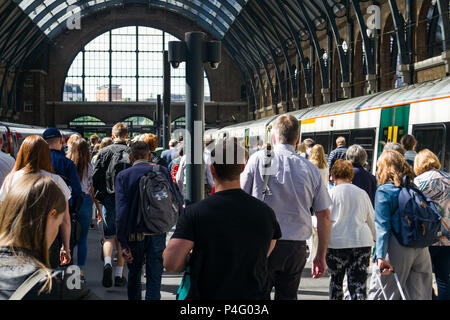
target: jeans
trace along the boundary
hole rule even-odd
[[[85,265],[87,256],[87,241],[88,233],[90,225],[92,213],[92,201],[90,195],[84,194],[83,198],[83,202],[78,213],[78,221],[80,225],[81,230],[79,239],[77,245],[77,265],[83,269]]]
[[[436,279],[438,291],[438,300],[450,300],[450,246],[430,246],[429,250],[431,258],[433,271]]]
[[[129,300],[142,300],[141,280],[142,268],[145,262],[146,268],[146,289],[145,300],[161,300],[161,294],[160,292],[163,269],[163,261],[162,254],[166,246],[166,233],[159,235],[145,236],[144,241],[128,242],[129,248],[133,257],[133,262],[128,264],[128,284],[127,291]]]

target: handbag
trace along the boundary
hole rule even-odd
[[[191,276],[190,270],[190,268],[189,264],[186,268],[182,278],[182,280],[176,294],[176,300],[186,300],[187,297],[189,293],[189,291],[191,287],[191,281],[190,274]]]

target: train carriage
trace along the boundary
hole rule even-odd
[[[387,91],[340,101],[315,107],[295,111],[288,113],[299,119],[301,139],[311,138],[324,147],[325,153],[329,154],[335,147],[335,141],[338,136],[345,136],[348,145],[359,144],[365,148],[368,154],[368,169],[374,173],[376,172],[376,161],[382,151],[385,142],[399,142],[402,136],[407,133],[414,135],[418,141],[417,151],[427,148],[433,151],[440,159],[444,170],[448,171],[450,162],[450,76],[442,79],[403,87]],[[263,143],[271,143],[271,129],[276,116],[222,128],[220,138],[227,136],[251,137],[258,136],[262,139]]]

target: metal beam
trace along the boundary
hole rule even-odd
[[[356,15],[357,21],[360,29],[360,33],[362,38],[362,42],[364,49],[364,54],[366,58],[366,64],[367,80],[369,84],[369,90],[374,92],[376,88],[376,70],[375,55],[373,46],[373,42],[369,38],[367,34],[367,30],[368,30],[363,17],[360,6],[360,0],[350,0]]]

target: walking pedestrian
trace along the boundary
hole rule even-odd
[[[376,177],[364,168],[367,162],[367,153],[365,149],[361,146],[356,144],[349,147],[346,153],[346,159],[352,163],[354,175],[351,183],[366,191],[370,199],[373,207],[374,205],[374,201],[377,184]]]
[[[128,265],[128,284],[127,291],[129,300],[141,300],[142,296],[141,281],[141,275],[142,267],[145,262],[146,268],[146,289],[145,300],[160,300],[161,296],[160,292],[163,269],[163,263],[162,254],[166,244],[166,233],[154,234],[142,224],[138,224],[138,218],[140,186],[140,179],[150,172],[155,170],[157,166],[149,164],[150,150],[146,142],[140,141],[135,143],[131,146],[130,159],[133,166],[120,172],[117,177],[115,186],[116,188],[115,198],[116,204],[116,219],[117,237]],[[162,166],[158,166],[157,170],[161,171],[167,180],[174,194],[178,195],[173,182],[166,168]],[[174,205],[181,209],[182,201],[181,196],[178,196],[177,201]]]
[[[240,175],[244,167],[245,152],[243,146],[239,145],[235,137],[224,141],[220,139],[212,153],[212,163],[210,167],[213,176],[215,187],[215,193],[200,202],[188,205],[180,216],[176,229],[163,254],[165,268],[169,271],[180,272],[184,270],[189,260],[191,285],[187,299],[231,299],[262,300],[270,298],[269,280],[267,266],[267,258],[270,254],[277,239],[281,236],[280,229],[272,209],[261,201],[249,195],[240,188]]]
[[[330,209],[331,215],[331,231],[326,260],[330,275],[330,300],[343,300],[343,284],[344,276],[347,275],[348,289],[352,300],[365,300],[367,296],[366,282],[367,278],[367,271],[370,261],[371,248],[376,240],[374,220],[374,209],[366,192],[351,183],[353,176],[353,165],[348,161],[338,159],[330,171],[336,186],[329,191],[332,202]]]
[[[416,155],[414,162],[414,170],[416,177],[414,181],[417,187],[428,197],[433,200],[436,205],[437,210],[442,217],[442,229],[443,235],[438,242],[429,247],[433,271],[435,275],[438,292],[438,300],[450,300],[450,241],[449,237],[450,215],[450,173],[442,171],[440,162],[436,155],[428,149],[424,149]]]
[[[115,179],[120,171],[125,169],[131,166],[129,156],[130,149],[127,145],[128,131],[128,127],[122,123],[116,123],[112,129],[112,136],[114,143],[100,150],[94,167],[93,178],[93,184],[95,192],[95,199],[103,205],[102,210],[102,223],[104,236],[103,247],[104,264],[102,285],[107,288],[113,285],[113,278],[112,258],[114,245],[117,253],[117,263],[114,275],[114,285],[118,287],[123,287],[126,283],[126,279],[123,275],[124,258],[122,257],[120,245],[116,237],[116,228],[115,223],[116,217],[115,194]]]
[[[49,260],[49,249],[56,237],[67,212],[67,201],[63,191],[56,181],[47,175],[36,173],[29,173],[18,178],[4,199],[3,204],[0,208],[0,266],[0,300],[6,300],[22,292],[22,296],[15,298],[21,300],[62,300],[99,299],[96,295],[86,287],[85,283],[81,278],[77,286],[69,286],[74,282],[70,280],[71,274],[62,270],[51,270]],[[25,289],[21,285],[37,274],[37,283]]]
[[[281,115],[274,121],[272,140],[274,147],[271,157],[271,164],[269,172],[264,171],[267,158],[267,150],[261,150],[250,157],[241,178],[241,185],[244,191],[259,199],[265,194],[265,203],[274,210],[282,232],[282,237],[277,243],[274,250],[269,259],[270,288],[275,287],[275,300],[296,300],[298,288],[307,257],[306,246],[306,240],[312,235],[312,228],[311,209],[317,217],[318,243],[317,253],[313,260],[312,272],[314,278],[321,278],[326,272],[326,263],[325,259],[330,229],[330,216],[329,208],[331,202],[326,185],[323,184],[318,168],[309,161],[295,152],[295,148],[299,141],[299,127],[298,120],[290,115]],[[266,186],[264,177],[269,175]]]
[[[432,268],[430,254],[428,248],[416,248],[401,246],[392,231],[399,232],[398,199],[404,177],[412,181],[414,176],[410,166],[399,152],[390,150],[383,152],[377,162],[378,169],[377,173],[378,187],[375,197],[375,223],[377,240],[372,275],[370,282],[369,300],[379,300],[383,298],[382,286],[389,300],[398,300],[401,295],[394,280],[392,270],[396,273],[400,281],[400,285],[406,293],[407,298],[413,300],[430,300],[432,289]]]

